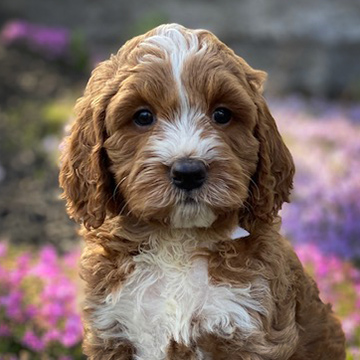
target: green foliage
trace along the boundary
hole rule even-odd
[[[70,39],[70,51],[72,63],[75,69],[83,71],[88,69],[90,65],[90,57],[88,48],[86,44],[86,39],[84,34],[80,30],[76,30],[78,31],[73,32]]]
[[[74,99],[70,98],[61,99],[49,102],[43,106],[42,111],[42,120],[45,132],[47,135],[51,134],[58,135],[62,130],[66,122],[69,118],[73,108],[74,104]]]
[[[157,26],[161,25],[161,24],[169,22],[169,19],[167,15],[163,13],[159,12],[150,12],[138,19],[130,29],[129,37],[137,36],[146,32]]]
[[[8,166],[13,166],[10,164],[23,164],[26,166],[34,166],[32,170],[34,174],[43,170],[42,166],[49,158],[49,145],[52,150],[57,147],[56,142],[59,142],[63,134],[63,130],[72,113],[72,109],[75,102],[75,97],[68,96],[63,98],[51,100],[42,104],[32,101],[26,101],[18,106],[8,110],[2,117],[0,127],[0,153],[2,157],[2,163]]]

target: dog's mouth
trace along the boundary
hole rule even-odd
[[[216,219],[217,217],[210,207],[203,202],[198,201],[191,196],[187,196],[187,197],[177,204],[172,210],[170,216],[172,226],[176,228],[210,227]]]
[[[182,202],[185,206],[188,205],[195,206],[199,204],[199,201],[196,201],[194,198],[194,197],[189,194],[188,194]]]

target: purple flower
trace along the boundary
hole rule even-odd
[[[282,213],[284,234],[296,244],[313,242],[325,253],[338,255],[344,258],[360,258],[360,204],[358,195],[360,191],[360,174],[357,170],[360,166],[360,128],[349,119],[345,110],[338,106],[322,102],[310,104],[317,109],[317,118],[310,114],[310,110],[302,100],[292,98],[281,103],[276,103],[273,112],[283,135],[293,155],[297,169],[291,205],[284,206]]]
[[[28,321],[35,318],[38,314],[38,310],[36,306],[32,304],[30,304],[26,307],[25,312],[27,320]]]
[[[353,316],[349,316],[343,319],[342,322],[342,327],[347,338],[350,339],[354,336],[359,328],[360,322],[360,315],[359,313],[355,313],[351,315]]]
[[[57,58],[67,56],[70,49],[70,33],[67,29],[58,27],[52,27],[33,24],[20,20],[14,20],[5,24],[0,34],[0,38],[3,43],[7,45],[18,44],[22,44],[28,47],[29,49],[37,51],[45,55],[50,58]]]
[[[6,324],[0,324],[0,337],[9,337],[11,335],[11,331],[9,326]]]
[[[69,347],[73,346],[74,345],[79,342],[82,336],[82,327],[81,322],[79,316],[75,315],[72,315],[67,318],[65,325],[64,333],[63,333],[61,341],[64,346]]]
[[[24,315],[22,310],[21,303],[23,298],[23,294],[18,290],[13,290],[7,295],[0,297],[0,306],[2,306],[5,308],[7,316],[19,322],[23,321]]]
[[[57,255],[56,250],[53,246],[49,245],[45,245],[41,250],[39,256],[40,254],[40,258],[39,261],[44,263],[51,264],[56,264],[58,259]]]
[[[53,342],[55,342],[59,341],[60,337],[60,331],[57,329],[51,329],[45,333],[43,337],[43,340],[45,343],[46,344]]]
[[[64,305],[57,302],[48,302],[44,304],[44,305],[40,310],[42,316],[48,321],[50,325],[55,326],[61,317],[65,315],[64,312]]]
[[[345,261],[341,261],[337,256],[322,253],[318,247],[312,244],[304,244],[296,246],[296,251],[300,259],[306,268],[312,273],[319,287],[320,295],[324,302],[328,302],[332,303],[337,314],[341,316],[344,330],[349,343],[360,345],[356,337],[360,330],[360,270],[353,267],[351,263]]]
[[[15,20],[5,24],[1,32],[0,38],[4,44],[10,44],[21,39],[22,39],[26,38],[29,29],[29,25],[27,22],[19,20]]]
[[[11,256],[3,262],[0,257],[1,266],[0,271],[1,278],[0,289],[0,343],[6,337],[14,337],[15,342],[23,344],[24,348],[37,352],[43,352],[47,355],[47,347],[55,346],[59,351],[58,356],[64,353],[66,347],[80,346],[82,335],[82,327],[76,304],[76,282],[71,278],[72,270],[69,266],[74,266],[78,252],[60,258],[53,247],[46,246],[37,253],[31,256],[24,251],[17,254],[10,252]],[[24,335],[20,336],[22,330]]]
[[[23,344],[33,351],[42,351],[45,347],[45,345],[41,338],[36,335],[32,330],[27,330],[23,338],[22,339]]]

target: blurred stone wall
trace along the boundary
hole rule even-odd
[[[331,97],[349,97],[360,98],[360,0],[301,0],[295,1],[273,0],[183,0],[160,0],[155,2],[147,0],[129,1],[117,0],[3,0],[0,3],[0,22],[4,23],[8,19],[20,18],[49,25],[64,26],[83,33],[92,49],[102,57],[115,50],[129,37],[161,22],[177,22],[192,28],[208,28],[225,42],[232,47],[254,67],[263,69],[269,72],[268,93],[283,94],[294,92]]]

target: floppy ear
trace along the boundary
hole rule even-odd
[[[259,142],[259,148],[257,170],[253,175],[249,190],[248,204],[248,208],[241,217],[243,221],[246,220],[252,222],[257,219],[270,223],[274,220],[282,206],[283,202],[289,202],[289,196],[292,188],[295,169],[292,157],[288,149],[284,143],[278,130],[275,122],[262,95],[263,84],[266,78],[266,73],[252,69],[246,62],[244,66],[247,81],[251,89],[254,101],[258,108],[257,115],[257,121],[254,132],[254,135]]]
[[[83,97],[78,100],[75,108],[76,118],[69,136],[64,140],[59,181],[64,191],[61,197],[67,200],[67,210],[70,216],[78,222],[82,222],[86,228],[98,228],[104,221],[106,215],[116,215],[120,210],[121,199],[119,199],[119,195],[114,193],[115,189],[114,179],[109,169],[109,159],[103,146],[106,135],[105,122],[106,108],[111,98],[118,91],[119,83],[114,79],[117,66],[115,56],[109,60],[102,63],[94,70],[87,86]]]

